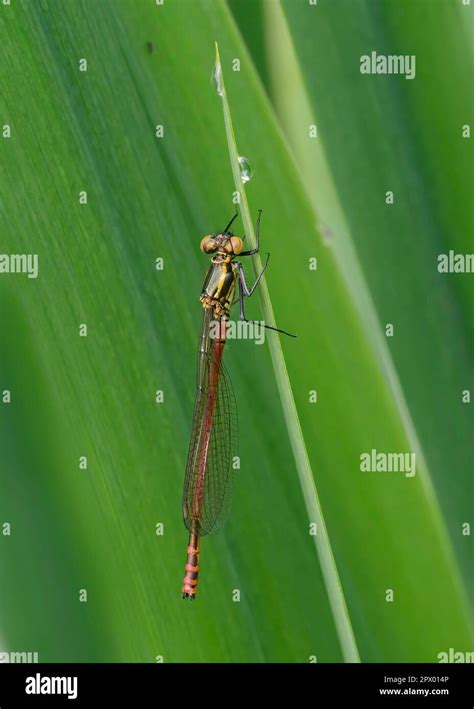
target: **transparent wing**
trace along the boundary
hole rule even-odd
[[[230,510],[232,494],[232,461],[234,456],[238,455],[238,419],[235,399],[231,382],[222,360],[224,342],[210,337],[210,328],[213,317],[211,311],[204,309],[198,356],[198,365],[197,388],[183,494],[183,517],[186,527],[191,531],[197,531],[202,535],[218,532],[225,522]]]

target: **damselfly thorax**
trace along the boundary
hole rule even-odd
[[[200,299],[205,309],[211,309],[216,318],[228,318],[232,304],[235,292],[235,288],[238,277],[238,272],[232,263],[230,255],[222,259],[213,259],[205,279],[200,297]]]
[[[234,217],[223,232],[204,237],[201,242],[201,249],[204,253],[213,255],[200,295],[203,310],[198,352],[196,396],[183,492],[183,521],[189,532],[189,538],[182,592],[184,598],[194,599],[196,595],[199,571],[200,540],[203,535],[217,532],[226,521],[230,508],[233,478],[232,461],[238,454],[238,425],[237,410],[231,382],[223,362],[227,323],[238,284],[239,290],[238,298],[240,319],[245,320],[244,298],[252,295],[268,263],[269,254],[264,266],[251,289],[246,284],[242,263],[234,259],[238,256],[251,256],[259,251],[259,237],[260,211],[256,230],[257,244],[255,249],[243,251],[243,240],[229,232]],[[263,326],[270,329],[285,332],[268,325]]]

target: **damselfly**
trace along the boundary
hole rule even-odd
[[[256,227],[256,248],[243,252],[243,240],[229,231],[237,213],[222,232],[206,236],[201,240],[201,250],[206,254],[213,254],[212,261],[206,276],[200,297],[203,309],[199,343],[197,369],[197,388],[183,492],[183,517],[189,536],[182,592],[183,598],[196,599],[199,570],[200,539],[204,535],[217,532],[226,521],[230,508],[232,489],[232,461],[238,452],[238,421],[236,404],[231,382],[223,362],[223,354],[231,307],[238,299],[240,319],[249,322],[245,316],[244,299],[253,294],[268,264],[269,254],[252,287],[247,286],[243,265],[236,257],[251,256],[259,251],[261,210],[260,209]],[[282,330],[265,324],[265,328],[295,337]],[[239,295],[234,299],[237,285]]]

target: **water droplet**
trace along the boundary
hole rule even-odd
[[[220,63],[216,63],[212,72],[211,78],[211,82],[212,82],[219,96],[224,96],[224,90],[222,78],[222,72]]]
[[[248,159],[240,155],[238,159],[239,164],[241,179],[244,184],[250,181],[253,175],[253,169],[252,165]]]

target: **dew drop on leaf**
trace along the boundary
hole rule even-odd
[[[253,169],[252,165],[246,157],[240,156],[238,159],[241,179],[244,184],[250,181],[253,175]]]

